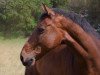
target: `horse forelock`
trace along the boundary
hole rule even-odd
[[[42,13],[40,17],[39,18],[40,22],[41,21],[48,17],[49,18],[51,17],[46,13]]]

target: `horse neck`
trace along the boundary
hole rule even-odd
[[[99,62],[100,58],[100,39],[98,38],[96,37],[98,36],[96,36],[91,33],[91,34],[83,30],[84,29],[77,24],[68,19],[64,19],[63,21],[65,22],[62,22],[62,24],[68,32],[81,46],[87,51],[88,51],[88,55],[89,53],[92,57],[93,60],[95,60],[91,62],[95,62],[95,66],[96,64],[95,68],[97,68],[100,73],[100,66],[99,68],[100,64],[100,60]],[[65,25],[66,24],[68,25]],[[93,64],[94,66],[94,63]]]
[[[85,62],[80,58],[81,57],[76,54],[77,53],[70,52],[73,51],[69,48],[64,46],[61,48],[60,47],[55,49],[56,50],[53,50],[47,54],[41,59],[38,61],[37,60],[36,66],[37,64],[37,69],[41,75],[50,75],[48,74],[53,75],[86,75],[86,68],[87,70]],[[58,48],[59,51],[57,51]],[[81,68],[82,67],[84,68]]]

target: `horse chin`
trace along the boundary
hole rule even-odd
[[[36,61],[33,61],[31,65],[30,66],[30,67],[35,65],[36,63]]]
[[[33,59],[32,64],[31,62],[30,66],[34,66],[36,62],[35,57],[31,58]]]

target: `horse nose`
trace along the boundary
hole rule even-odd
[[[23,65],[26,66],[31,66],[31,65],[33,61],[33,59],[32,58],[28,58],[24,59],[23,56],[20,56],[20,58],[22,62]]]

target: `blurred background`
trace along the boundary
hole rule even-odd
[[[24,75],[24,67],[21,63],[19,58],[20,52],[24,44],[27,39],[27,38],[32,32],[34,28],[35,27],[39,17],[41,13],[41,3],[45,3],[47,6],[57,8],[63,9],[67,11],[73,11],[77,13],[86,18],[91,25],[96,29],[96,31],[100,33],[100,0],[0,0],[0,75]]]

